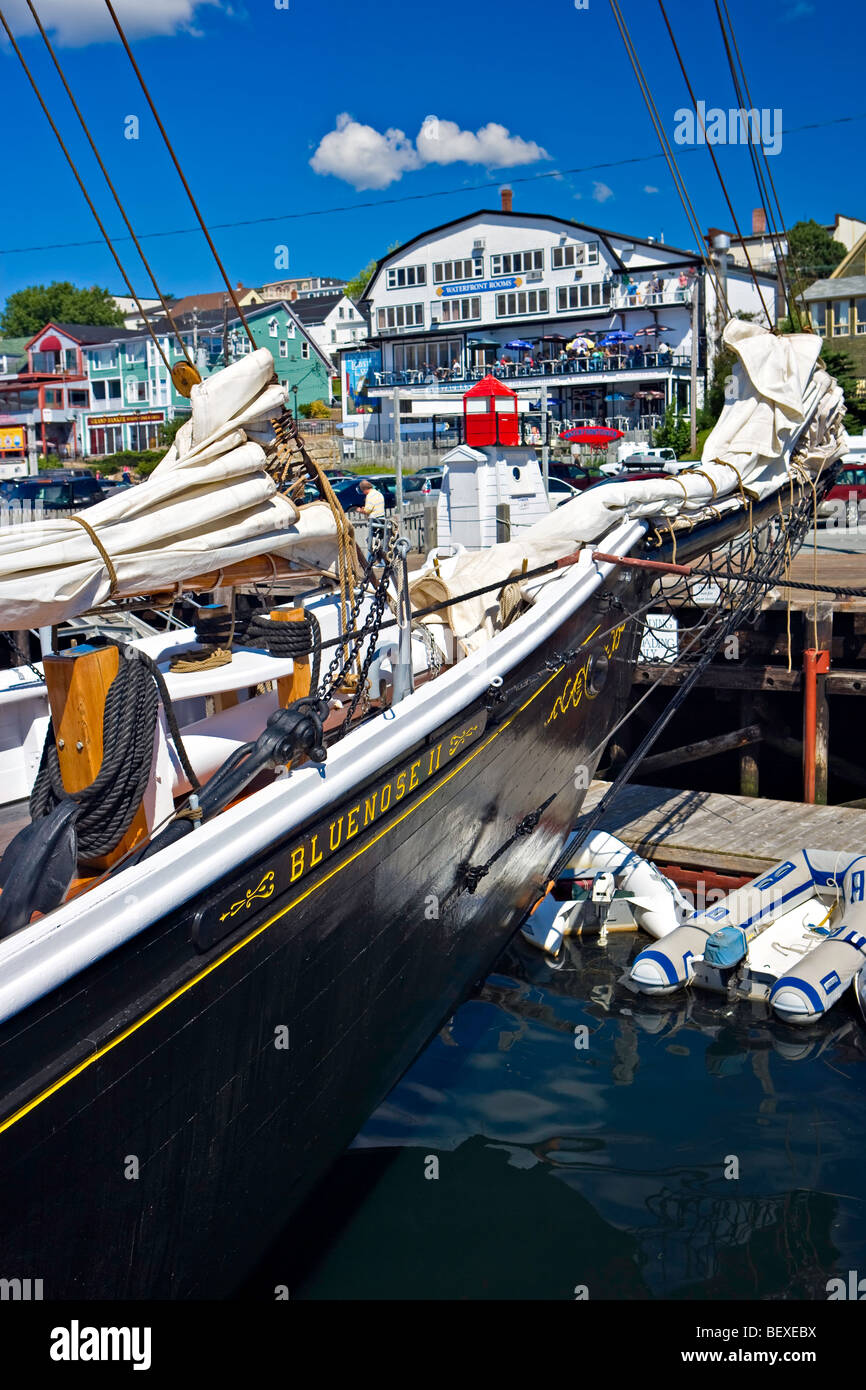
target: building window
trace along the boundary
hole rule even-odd
[[[611,291],[610,284],[596,281],[591,283],[565,286],[557,288],[557,311],[561,312],[587,309],[609,304]]]
[[[127,343],[124,348],[124,353],[127,363],[137,363],[142,364],[146,362],[146,345],[144,341]]]
[[[71,408],[86,408],[89,403],[88,393],[83,390],[71,390],[68,394],[69,404]]]
[[[117,356],[115,347],[102,348],[88,352],[88,357],[91,367],[98,370],[113,367],[117,365]]]
[[[126,385],[128,403],[139,403],[148,401],[148,385],[146,381],[140,381],[133,379],[128,379]]]
[[[481,315],[481,300],[479,296],[465,298],[443,299],[434,303],[433,307],[441,310],[441,322],[452,323],[464,320],[479,319]]]
[[[269,334],[272,338],[276,338],[278,335],[278,329],[279,327],[277,318],[272,318],[269,322]]]
[[[856,323],[855,330],[856,334],[866,334],[866,298],[862,298],[855,301],[855,319]]]
[[[827,304],[820,302],[812,305],[811,312],[812,324],[815,331],[824,337],[826,330]]]
[[[848,336],[850,332],[850,308],[849,301],[840,300],[833,303],[833,336]]]
[[[501,294],[496,296],[496,315],[500,318],[518,316],[527,314],[544,313],[548,312],[548,290],[533,290],[516,293]]]
[[[406,327],[423,327],[424,321],[424,307],[422,303],[413,305],[395,305],[377,311],[379,332],[391,329],[400,329]]]
[[[158,447],[158,422],[149,422],[141,424],[130,424],[128,428],[130,449],[136,451],[155,449]]]
[[[283,359],[288,358],[288,342],[284,340],[280,340],[279,345],[279,357]]]
[[[413,287],[426,285],[426,266],[422,265],[392,268],[387,271],[387,288],[391,289]],[[343,316],[342,308],[339,315]]]
[[[427,371],[434,372],[439,368],[450,368],[455,360],[461,361],[462,346],[460,338],[439,338],[429,341],[395,344],[393,350],[393,369],[398,372],[407,371]]]
[[[46,390],[44,394],[45,400],[45,405],[49,407],[62,407],[63,395],[62,391],[56,390]]]
[[[89,432],[90,444],[90,454],[104,456],[119,452],[123,449],[122,432],[122,427],[118,426],[90,428]]]
[[[330,335],[330,340],[333,345],[337,342],[337,331],[334,329],[332,329]]]
[[[308,360],[310,356],[310,346],[308,341],[303,341],[301,344],[301,356],[303,360]]]
[[[433,283],[440,284],[469,280],[483,277],[483,259],[468,259],[454,260],[433,264]]]
[[[598,241],[578,245],[572,244],[552,248],[551,255],[551,263],[552,269],[563,269],[598,264],[599,258],[599,250]]]
[[[855,393],[858,398],[866,397],[866,378],[861,379],[856,379],[855,384]]]
[[[491,256],[491,269],[494,276],[517,274],[543,269],[544,259],[542,250],[532,250],[511,253],[495,254]]]

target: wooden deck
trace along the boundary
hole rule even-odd
[[[685,868],[754,876],[785,858],[793,849],[808,848],[866,853],[866,809],[806,804],[698,791],[630,785],[621,792],[601,828],[619,837],[644,857]],[[597,780],[590,785],[584,805],[585,814],[593,809],[610,786]]]

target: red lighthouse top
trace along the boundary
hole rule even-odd
[[[471,446],[495,445],[516,446],[519,442],[518,413],[518,395],[489,373],[465,393],[463,398],[464,408],[465,442]]]

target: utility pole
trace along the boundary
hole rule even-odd
[[[400,390],[394,387],[393,399],[396,451],[396,464],[395,487],[398,531],[402,536],[403,528],[403,462],[402,439],[400,417]]]
[[[541,412],[542,458],[542,471],[544,488],[549,502],[549,461],[548,428],[549,419],[548,414],[548,388],[546,382],[541,389]]]
[[[224,365],[226,368],[229,364],[229,340],[228,317],[228,298],[227,295],[224,299],[223,347]]]
[[[691,341],[690,384],[690,452],[694,457],[697,447],[696,408],[697,386],[698,323],[699,279],[696,275],[691,290]]]

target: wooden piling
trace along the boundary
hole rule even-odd
[[[97,648],[87,646],[44,657],[44,673],[64,788],[71,793],[80,792],[92,783],[100,770],[103,758],[103,722],[107,692],[118,671],[119,651],[115,645]],[[86,861],[88,866],[100,871],[111,866],[149,831],[144,808],[140,805],[126,833],[111,853]]]
[[[293,702],[308,695],[311,688],[311,671],[309,655],[293,658],[293,670],[291,675],[279,678],[277,682],[279,705],[284,709]],[[273,621],[302,621],[307,617],[304,607],[296,607],[288,610],[272,610],[269,616]]]

